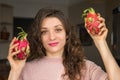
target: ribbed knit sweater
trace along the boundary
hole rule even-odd
[[[21,74],[20,79],[21,80],[63,80],[62,76],[60,75],[64,74],[64,67],[62,63],[62,58],[51,58],[45,57],[39,60],[35,60],[31,62],[27,62]],[[86,67],[83,71],[82,69],[82,73],[81,80],[108,80],[107,75],[100,67],[91,61],[87,60],[85,60]]]

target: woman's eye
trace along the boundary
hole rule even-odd
[[[63,30],[61,29],[56,29],[56,32],[61,32]]]
[[[46,34],[48,32],[46,31],[41,31],[41,34]]]

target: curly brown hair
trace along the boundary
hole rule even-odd
[[[66,77],[67,75],[70,80],[78,80],[78,76],[80,80],[81,72],[81,70],[84,65],[84,57],[83,50],[81,46],[80,40],[77,37],[75,31],[74,32],[68,20],[63,13],[63,12],[60,11],[52,8],[43,8],[41,9],[40,9],[35,17],[32,25],[31,26],[30,31],[28,35],[28,39],[30,43],[30,49],[31,53],[29,54],[31,54],[28,59],[29,60],[31,61],[32,60],[44,57],[45,55],[46,57],[46,53],[45,50],[41,41],[41,32],[40,30],[43,19],[47,18],[48,17],[55,17],[59,19],[62,23],[66,32],[66,34],[68,37],[66,41],[65,47],[64,48],[63,59],[63,63],[65,71],[65,74],[63,74],[63,78],[65,75]]]

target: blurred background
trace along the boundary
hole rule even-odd
[[[120,63],[120,22],[120,0],[0,0],[0,80],[7,80],[8,75],[10,67],[9,68],[9,64],[6,58],[8,53],[8,48],[10,43],[12,39],[18,32],[16,28],[16,27],[20,26],[24,28],[26,32],[29,27],[37,12],[40,8],[47,7],[51,7],[62,10],[67,17],[69,18],[71,23],[73,27],[77,28],[78,36],[79,40],[80,38],[85,52],[85,54],[89,60],[93,61],[104,69],[104,66],[100,56],[95,46],[89,36],[84,29],[84,23],[82,17],[82,12],[87,8],[92,7],[99,13],[105,18],[107,27],[109,30],[108,36],[107,39],[108,44],[113,54],[113,55],[118,63],[119,65]],[[86,35],[81,35],[84,34]]]

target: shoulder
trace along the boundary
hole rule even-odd
[[[88,70],[92,72],[96,70],[100,70],[103,71],[101,67],[94,62],[89,60],[85,60],[85,69]]]
[[[86,73],[83,73],[87,75],[87,77],[90,76],[88,77],[94,80],[95,78],[95,80],[99,79],[100,80],[106,80],[107,79],[107,75],[105,71],[98,65],[94,62],[89,60],[85,60],[85,67],[84,72]]]
[[[89,60],[85,60],[85,66],[88,67],[100,67],[94,62]]]

